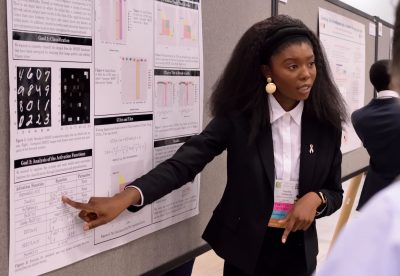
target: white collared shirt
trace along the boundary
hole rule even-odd
[[[272,132],[273,145],[275,168],[275,178],[284,180],[299,181],[300,160],[301,140],[301,119],[304,106],[304,102],[300,101],[295,108],[288,112],[283,109],[273,95],[269,95],[270,111],[270,120]]]
[[[389,90],[383,90],[377,93],[377,97],[378,99],[391,98],[399,98],[399,93],[395,91]]]

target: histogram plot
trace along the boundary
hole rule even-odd
[[[187,20],[184,20],[183,25],[183,39],[193,39],[192,34],[191,26],[185,21]]]
[[[197,47],[198,45],[198,21],[197,16],[194,16],[193,12],[189,11],[181,10],[179,14],[179,23],[178,28],[179,32],[180,44],[182,46],[193,47]]]
[[[89,69],[63,68],[61,70],[61,125],[72,125],[90,123],[90,73]]]
[[[156,40],[158,44],[167,45],[172,46],[176,44],[175,37],[176,36],[175,31],[175,12],[172,8],[165,5],[161,5],[159,4],[157,8],[156,29]]]
[[[171,21],[166,17],[164,13],[161,13],[160,23],[161,27],[160,35],[167,36],[173,36],[173,24],[171,24]]]
[[[127,57],[123,57],[121,60],[121,85],[122,103],[129,103],[141,101],[143,102],[147,100],[147,75],[148,67],[147,60],[145,59]]]
[[[101,5],[99,6],[101,10],[100,13],[100,37],[102,41],[109,42],[126,43],[127,21],[126,0],[110,0],[108,1],[102,1]]]
[[[143,160],[133,161],[128,163],[124,163],[115,165],[111,168],[111,180],[112,186],[110,190],[110,197],[116,193],[123,191],[126,185],[134,180],[144,174],[144,164]]]
[[[161,108],[170,107],[173,105],[173,93],[174,87],[172,82],[166,81],[161,81],[157,82],[157,92],[156,97],[157,106]]]
[[[182,106],[192,106],[195,102],[196,97],[195,86],[192,82],[180,82],[179,85],[179,105]]]

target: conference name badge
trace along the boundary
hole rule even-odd
[[[298,195],[298,186],[299,188],[298,181],[282,180],[276,179],[274,185],[274,202],[273,211],[270,219],[268,225],[269,227],[273,227],[284,228],[284,225],[283,225],[277,221],[284,219],[289,212],[293,207]]]

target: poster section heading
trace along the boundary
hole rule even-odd
[[[153,115],[151,114],[144,114],[144,115],[124,116],[114,117],[100,118],[96,118],[94,121],[94,125],[98,126],[101,125],[115,124],[122,123],[134,122],[145,121],[149,121],[153,120]]]
[[[55,162],[60,161],[75,159],[77,158],[90,157],[92,156],[92,149],[88,149],[86,150],[78,151],[62,153],[43,156],[26,158],[17,160],[14,160],[14,167],[15,169],[33,165],[43,164]]]
[[[198,4],[190,3],[185,1],[175,0],[157,0],[157,1],[165,3],[182,7],[198,10]],[[200,2],[198,1],[190,1],[193,2]]]

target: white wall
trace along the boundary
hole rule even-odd
[[[385,21],[389,23],[394,24],[394,20],[395,16],[394,14],[396,5],[398,2],[398,0],[340,0],[340,1],[350,5],[370,15],[377,16]]]

